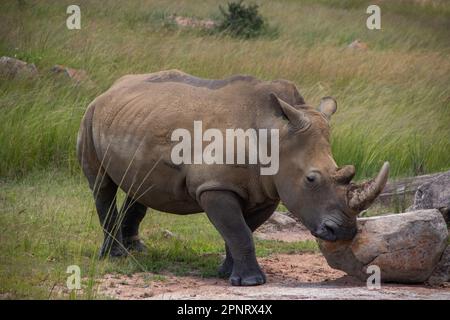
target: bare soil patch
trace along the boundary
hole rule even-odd
[[[99,292],[102,296],[106,296],[118,299],[446,299],[450,300],[450,286],[434,287],[411,285],[383,284],[380,290],[369,290],[364,283],[341,272],[330,268],[321,254],[310,253],[292,255],[282,254],[260,259],[260,263],[267,276],[267,284],[255,287],[233,287],[229,285],[227,280],[215,278],[203,278],[195,276],[175,276],[171,274],[157,275],[146,273],[137,273],[130,276],[110,274],[103,278],[99,287]]]
[[[304,253],[302,254],[278,254],[259,259],[260,264],[267,276],[267,282],[264,286],[250,287],[232,287],[226,279],[214,278],[204,278],[197,276],[178,276],[168,273],[157,275],[149,273],[139,273],[129,276],[109,274],[104,277],[99,287],[99,294],[119,299],[264,299],[443,299],[450,300],[450,284],[438,287],[433,287],[422,285],[383,284],[379,290],[371,290],[367,288],[366,283],[330,267],[321,253]],[[263,225],[255,232],[255,236],[261,239],[283,241],[287,242],[311,240],[316,240],[303,225],[286,221],[271,222]]]

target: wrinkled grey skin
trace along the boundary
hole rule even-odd
[[[145,250],[138,236],[138,229],[148,207],[176,214],[205,213],[226,242],[226,258],[219,270],[221,275],[229,276],[232,285],[259,285],[266,281],[256,259],[252,232],[270,217],[281,200],[292,213],[299,217],[314,235],[326,240],[351,239],[355,233],[356,214],[371,203],[387,178],[387,168],[375,179],[359,186],[350,183],[354,173],[353,165],[338,168],[331,154],[329,139],[329,119],[336,110],[336,102],[330,98],[325,98],[317,110],[307,106],[293,83],[283,80],[264,82],[248,76],[236,76],[223,80],[207,80],[194,77],[176,70],[150,74],[125,76],[90,104],[82,121],[77,142],[77,155],[94,195],[98,215],[105,235],[100,255],[123,256],[129,250]],[[196,119],[203,121],[203,130],[216,127],[224,133],[226,129],[278,129],[280,133],[280,166],[277,174],[270,176],[260,176],[259,165],[174,165],[170,157],[171,149],[177,142],[171,142],[171,133],[178,128],[185,128],[193,134],[193,123]],[[117,211],[115,199],[118,186],[129,195],[122,209]]]

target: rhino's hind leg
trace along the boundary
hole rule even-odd
[[[254,212],[248,212],[244,218],[247,225],[250,229],[253,232],[267,220],[273,213],[277,207],[279,203],[274,203],[259,209]],[[231,275],[233,268],[233,259],[230,251],[227,244],[225,244],[226,257],[223,261],[218,270],[219,276],[224,277],[228,277]]]
[[[126,249],[130,251],[144,252],[148,250],[139,237],[139,226],[141,222],[146,215],[147,207],[135,201],[135,200],[128,196],[124,202],[121,210],[121,214],[123,218],[121,227],[123,243]]]
[[[126,255],[127,252],[122,243],[122,236],[119,217],[116,204],[116,195],[118,188],[101,166],[97,164],[97,160],[87,157],[83,157],[81,162],[83,171],[87,178],[94,197],[96,209],[104,234],[104,241],[99,254],[101,258],[108,256],[117,257]]]
[[[100,251],[100,257],[107,257],[105,256],[117,257],[126,255],[127,253],[122,243],[122,236],[119,216],[116,205],[116,199],[117,185],[106,175],[105,175],[93,190],[97,212],[104,232],[104,241]]]
[[[254,245],[251,231],[244,219],[239,198],[233,192],[221,191],[206,191],[201,194],[201,204],[208,217],[224,239],[233,258],[233,270],[230,279],[231,284],[237,286],[246,286],[259,285],[265,283],[266,278],[258,264],[256,258]]]
[[[118,220],[118,214],[116,204],[116,195],[118,187],[107,174],[103,166],[103,161],[98,160],[96,150],[94,146],[92,134],[92,119],[95,107],[93,102],[88,108],[84,116],[77,139],[77,156],[82,170],[88,181],[94,197],[97,211],[104,233],[104,241],[100,251],[100,256],[104,257],[109,254],[111,256],[119,256],[126,255],[126,251],[122,244],[122,235],[120,231],[120,223]]]

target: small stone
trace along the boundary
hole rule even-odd
[[[210,29],[214,28],[216,26],[216,22],[210,19],[203,19],[205,20],[190,17],[186,17],[173,15],[171,17],[175,23],[176,24],[181,27],[199,28]]]
[[[398,214],[394,214],[358,219],[357,225],[358,231],[354,239],[349,241],[341,241],[331,242],[318,240],[319,246],[329,265],[333,268],[341,270],[364,281],[369,277],[366,271],[368,266],[375,265],[380,268],[381,282],[420,283],[426,281],[438,264],[447,245],[448,231],[441,213],[435,209],[430,209]]]
[[[68,78],[73,80],[77,84],[81,82],[88,81],[89,81],[89,78],[87,73],[85,70],[79,69],[70,68],[66,66],[60,65],[56,65],[51,68],[51,72],[52,72],[56,74],[60,74],[65,76]]]
[[[368,45],[367,44],[363,42],[358,39],[348,45],[348,48],[353,49],[363,50],[367,50],[368,49]]]
[[[166,230],[163,231],[163,236],[166,238],[171,238],[175,237],[175,234],[172,232],[166,229]]]
[[[145,293],[141,294],[141,298],[149,298],[153,296],[155,294],[152,292],[146,292],[148,291],[144,292]]]
[[[27,63],[24,61],[17,59],[5,56],[0,58],[0,75],[7,78],[12,79],[17,77],[32,78],[38,75],[38,71],[35,65]]]

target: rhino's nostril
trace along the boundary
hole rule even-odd
[[[328,226],[325,226],[326,231],[330,234],[332,235],[336,234],[335,233],[334,229]]]
[[[324,240],[331,241],[335,241],[337,238],[334,229],[322,223],[316,230],[311,232],[314,236]]]
[[[352,226],[338,225],[331,221],[328,220],[323,223],[321,223],[317,229],[312,233],[314,236],[324,240],[332,241],[339,240],[349,240],[353,239],[356,234],[357,230],[356,231],[356,226]]]

